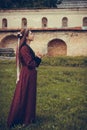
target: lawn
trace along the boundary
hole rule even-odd
[[[21,129],[22,130],[87,130],[87,68],[85,67],[67,67],[57,66],[41,65],[38,69],[37,89],[37,120],[36,124],[32,124],[26,127]],[[9,130],[6,125],[7,116],[9,111],[10,104],[14,93],[16,82],[16,66],[14,61],[10,60],[0,60],[0,130]],[[19,130],[19,129],[18,125],[17,127],[11,129],[14,130]]]

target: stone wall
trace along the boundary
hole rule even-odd
[[[76,56],[87,56],[87,33],[86,29],[85,31],[61,31],[55,30],[57,31],[33,31],[33,32],[35,36],[34,40],[31,44],[31,46],[35,52],[40,51],[42,54],[47,55],[45,54],[50,55],[56,56],[57,55]],[[14,50],[16,50],[17,40],[17,32],[2,32],[4,33],[0,33],[0,48],[5,47],[5,48],[7,47],[14,48]]]
[[[87,18],[87,8],[74,8],[66,9],[63,8],[59,9],[46,9],[28,10],[0,10],[0,48],[14,48],[15,52],[16,51],[17,39],[17,34],[18,30],[20,30],[22,26],[22,18],[26,18],[27,20],[27,28],[29,28],[34,31],[35,37],[35,38],[31,45],[31,47],[36,51],[40,50],[39,51],[44,54],[56,56],[57,55],[77,56],[81,56],[82,55],[87,56],[87,26],[84,27],[83,24],[83,19],[86,18]],[[68,20],[67,23],[68,26],[64,28],[62,26],[62,20],[65,16]],[[42,18],[45,17],[47,18],[47,27],[43,28],[42,25]],[[7,28],[2,28],[2,21],[4,18],[7,19]]]

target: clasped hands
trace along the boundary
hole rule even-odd
[[[42,58],[43,55],[39,52],[39,51],[35,53],[36,56],[40,58]]]

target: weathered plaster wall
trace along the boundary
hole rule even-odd
[[[21,28],[22,22],[21,24],[22,18],[26,18],[27,20],[27,27],[34,28],[41,28],[42,26],[42,18],[45,17],[48,19],[48,26],[46,27],[51,28],[61,28],[62,26],[62,19],[63,17],[67,17],[68,19],[68,27],[83,27],[83,18],[86,17],[87,17],[87,8],[84,8],[80,9],[45,9],[37,10],[39,9],[35,10],[0,10],[0,28],[2,28],[2,19],[5,18],[7,19],[8,23],[8,28]]]
[[[69,56],[83,56],[81,55],[87,56],[87,31],[83,32],[79,31],[75,32],[77,31],[66,31],[68,32],[64,31],[38,31],[40,32],[36,31],[38,32],[34,32],[35,37],[34,40],[31,44],[31,46],[34,50],[35,51],[39,51],[44,54],[47,54],[48,52],[48,43],[52,40],[56,39],[61,40],[65,43],[67,47],[66,50],[67,48],[66,53],[67,51],[66,55]],[[16,49],[17,39],[17,32],[7,32],[9,33],[4,32],[0,34],[0,47],[7,47],[14,48],[14,50]],[[60,45],[62,44],[60,43],[59,43]]]

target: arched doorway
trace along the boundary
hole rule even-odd
[[[7,36],[1,40],[0,47],[1,48],[10,48],[14,49],[15,53],[16,52],[17,38],[17,36],[13,35],[9,35]]]
[[[63,56],[67,55],[67,46],[65,42],[63,40],[59,39],[55,39],[51,40],[48,44],[48,56],[62,56],[65,55]]]

